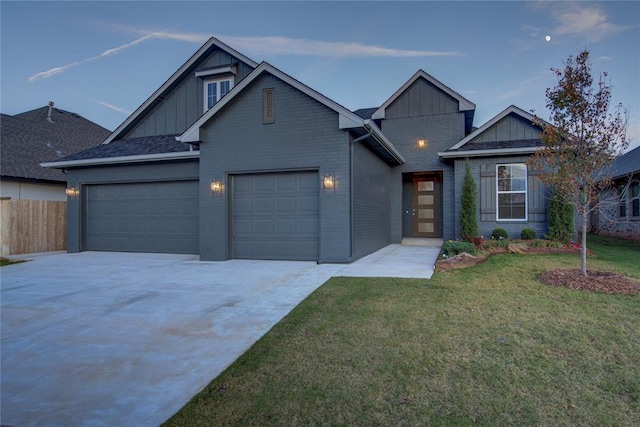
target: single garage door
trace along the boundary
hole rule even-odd
[[[194,254],[198,253],[198,210],[198,181],[171,181],[166,182],[90,185],[87,189],[86,212],[86,250],[102,251],[174,253],[183,253]]]
[[[238,175],[233,177],[232,224],[232,253],[234,258],[288,260],[318,260],[319,224],[319,184],[317,172],[286,173],[273,173]]]

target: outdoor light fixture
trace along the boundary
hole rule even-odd
[[[211,191],[215,194],[220,194],[223,192],[224,186],[223,182],[218,180],[213,180],[210,185]]]
[[[422,139],[418,139],[417,144],[417,145],[419,149],[423,149],[426,148],[426,140]]]
[[[69,187],[65,189],[65,194],[69,197],[74,198],[78,196],[79,194],[79,189],[77,189],[73,187]]]
[[[323,181],[324,188],[328,190],[331,190],[335,188],[335,180],[334,176],[328,174],[324,176]]]

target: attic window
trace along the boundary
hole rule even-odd
[[[274,88],[263,89],[263,124],[269,124],[274,123],[274,113],[273,98],[273,94]]]
[[[218,67],[213,67],[199,70],[195,72],[195,76],[203,80],[203,106],[205,112],[214,105],[225,95],[230,91],[234,84],[235,75],[237,71],[236,64],[232,64]]]
[[[233,86],[233,82],[232,78],[228,77],[227,78],[223,78],[211,80],[206,80],[203,85],[204,89],[204,109],[205,111],[212,107],[216,103],[225,95],[230,91]]]

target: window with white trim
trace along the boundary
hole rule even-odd
[[[203,81],[204,89],[204,110],[206,111],[214,105],[225,95],[230,91],[233,86],[233,81],[232,77],[225,77],[227,78],[211,79]]]
[[[627,193],[626,188],[624,185],[620,185],[618,189],[619,204],[618,207],[618,217],[621,218],[626,218],[627,214]]]
[[[527,220],[527,168],[526,164],[505,164],[503,165],[496,165],[496,185],[497,195],[496,199],[497,207],[497,221],[518,221]]]

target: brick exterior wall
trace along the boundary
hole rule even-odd
[[[200,217],[200,255],[202,260],[224,260],[229,258],[230,237],[229,232],[231,192],[229,185],[232,174],[295,170],[317,170],[320,178],[327,174],[334,175],[337,187],[331,191],[324,191],[320,184],[320,237],[319,262],[347,262],[351,260],[350,146],[348,132],[338,129],[338,114],[271,75],[265,74],[257,79],[201,129],[202,139],[200,164],[201,190]],[[262,105],[262,90],[273,87],[274,124],[263,124]],[[212,179],[222,179],[228,184],[224,195],[212,195],[209,186]]]
[[[602,208],[592,219],[595,223],[593,227],[598,234],[608,235],[618,237],[640,240],[640,216],[633,216],[632,199],[632,191],[630,187],[625,194],[624,202],[626,207],[626,211],[624,216],[620,216],[620,202],[616,203],[611,203]],[[612,190],[603,195],[603,199],[617,201],[620,196]],[[624,181],[620,181],[615,187],[623,186],[628,182]],[[636,174],[633,178],[636,182],[640,179],[640,174]]]
[[[403,183],[402,174],[418,172],[442,172],[443,177],[442,188],[442,195],[443,239],[451,239],[455,238],[455,214],[456,194],[453,164],[442,161],[436,153],[446,150],[464,138],[464,113],[449,113],[392,119],[386,119],[382,121],[381,128],[406,160],[404,165],[394,168],[396,175],[394,179],[394,190],[392,194],[392,241],[397,242],[401,241],[402,237],[411,237],[407,226],[406,215],[411,215],[412,206],[406,206],[407,198],[403,201]],[[427,146],[424,150],[417,147],[417,139],[426,139]],[[405,230],[403,231],[403,221]]]

